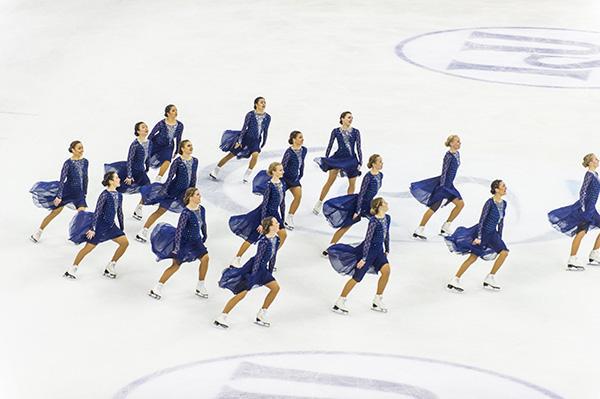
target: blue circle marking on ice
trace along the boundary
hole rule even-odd
[[[455,399],[483,397],[487,399],[514,398],[543,399],[562,399],[562,397],[544,388],[514,377],[475,367],[449,362],[423,358],[397,355],[351,352],[309,351],[246,354],[199,361],[161,370],[136,380],[119,390],[113,399],[145,399],[175,397],[183,399],[203,397],[221,399],[243,398],[268,399],[289,397],[300,398],[320,397],[330,399],[356,397],[357,391],[370,398]]]
[[[425,33],[406,39],[397,45],[395,49],[396,54],[405,61],[422,68],[452,76],[475,80],[508,84],[552,88],[565,88],[596,89],[600,88],[600,32],[557,28],[523,27],[477,27],[437,31]]]

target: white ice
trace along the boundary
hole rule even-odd
[[[598,377],[600,272],[592,267],[582,274],[564,271],[571,240],[553,231],[545,219],[547,211],[574,202],[584,171],[579,162],[584,153],[597,151],[600,91],[528,87],[467,80],[428,71],[402,61],[393,50],[402,39],[431,31],[478,26],[531,26],[594,30],[600,22],[600,5],[591,0],[481,1],[230,1],[226,2],[158,1],[4,1],[0,3],[0,151],[2,171],[0,247],[2,255],[0,354],[0,398],[107,398],[140,376],[188,362],[244,353],[316,350],[397,354],[455,362],[510,375],[544,387],[566,398],[600,398]],[[425,209],[412,198],[388,195],[393,219],[392,277],[384,298],[391,312],[382,315],[368,310],[377,279],[368,275],[349,297],[350,317],[340,317],[328,311],[347,278],[337,275],[319,254],[333,232],[324,219],[309,213],[326,176],[310,160],[303,181],[305,192],[294,230],[279,255],[277,276],[282,289],[271,310],[272,328],[263,330],[251,323],[266,290],[255,289],[230,315],[230,331],[217,331],[210,324],[230,295],[215,284],[241,242],[227,227],[228,211],[213,193],[220,186],[244,210],[260,202],[240,181],[247,162],[230,162],[225,183],[211,183],[202,175],[199,180],[208,214],[210,265],[207,281],[210,298],[204,301],[194,296],[197,265],[187,264],[165,285],[163,301],[153,301],[146,295],[169,262],[156,263],[149,247],[132,240],[140,224],[129,217],[139,197],[125,197],[126,231],[132,244],[118,266],[119,277],[111,282],[100,275],[115,246],[111,243],[100,245],[80,266],[80,279],[74,283],[60,277],[79,249],[65,240],[72,211],[66,210],[49,226],[38,246],[27,240],[46,213],[32,205],[28,190],[35,181],[57,179],[70,140],[82,139],[90,165],[89,205],[93,207],[99,193],[103,162],[124,161],[135,121],[143,120],[153,127],[166,104],[175,103],[203,170],[223,156],[217,146],[223,129],[238,129],[255,96],[265,96],[272,121],[266,152],[282,155],[290,130],[302,130],[309,148],[324,147],[341,111],[351,110],[362,133],[364,154],[380,153],[385,160],[383,193],[404,194],[410,182],[439,174],[445,136],[457,132],[463,140],[458,184],[467,205],[454,226],[474,224],[489,191],[475,179],[504,178],[510,193],[504,236],[512,252],[497,277],[504,287],[500,294],[483,291],[480,283],[492,265],[479,260],[463,277],[466,293],[454,296],[443,289],[463,258],[449,254],[436,232],[449,211],[444,207],[428,224],[429,243],[413,242],[408,238]],[[364,222],[345,237],[346,242],[360,241]],[[596,234],[587,235],[579,255],[585,259]],[[329,196],[345,193],[345,182],[340,178]],[[262,156],[259,168],[281,156]],[[168,214],[161,220],[176,223],[178,215]]]

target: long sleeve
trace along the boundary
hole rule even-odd
[[[174,248],[173,252],[176,254],[178,253],[181,245],[182,237],[184,231],[188,223],[189,217],[189,211],[185,211],[181,213],[176,230],[175,237]]]
[[[362,151],[360,131],[359,130],[355,130],[356,132],[356,151],[357,149],[358,160],[359,166],[362,165]]]
[[[145,171],[148,172],[150,168],[150,160],[151,156],[150,155],[152,152],[152,142],[148,140],[147,154],[146,152],[145,155],[145,163],[144,161],[145,167]]]
[[[501,237],[502,237],[503,232],[504,222],[506,215],[506,210],[507,204],[505,200],[504,203],[504,215],[500,215],[502,216],[502,218],[498,226],[498,232]]]
[[[200,213],[202,225],[201,230],[202,237],[202,241],[203,243],[206,242],[208,236],[207,235],[206,213],[205,208],[201,206],[200,209]]]
[[[307,149],[304,147],[303,146],[302,151],[301,162],[298,180],[300,180],[303,176],[304,173],[305,159],[307,153]]]
[[[478,238],[481,239],[482,237],[485,221],[490,211],[492,204],[492,200],[490,199],[491,200],[487,200],[483,208],[480,218],[478,226]]]
[[[86,160],[85,158],[82,172],[83,188],[83,192],[84,198],[87,194],[88,188],[88,171],[89,163],[87,159]]]
[[[65,161],[61,170],[60,178],[59,183],[59,188],[57,194],[57,198],[62,198],[63,191],[64,189],[64,185],[67,179],[69,167],[69,160],[68,160],[66,161]]]
[[[156,139],[155,138],[160,131],[160,122],[158,122],[153,128],[149,135],[148,134],[148,139],[152,141]]]
[[[280,244],[280,240],[277,236],[276,241],[275,252],[273,253],[271,258],[269,262],[268,268],[271,273],[272,273],[275,267],[276,261],[277,253],[279,249]]]
[[[266,114],[263,122],[262,137],[262,142],[261,147],[262,149],[265,145],[267,140],[268,133],[268,129],[270,124],[270,115]]]
[[[253,116],[253,112],[251,111],[246,114],[246,115],[243,126],[237,141],[240,145],[242,143],[243,139],[247,132],[248,131],[251,118]]]
[[[269,203],[271,195],[272,185],[269,181],[265,190],[263,194],[263,201],[261,205],[261,220],[265,218],[267,214],[268,203]]]
[[[107,200],[107,197],[111,195],[107,191],[103,191],[100,195],[98,199],[93,217],[92,223],[91,230],[96,231],[98,221],[101,216],[104,212],[104,208]]]
[[[118,198],[119,198],[118,202],[117,215],[118,220],[120,229],[123,230],[124,230],[124,219],[122,206],[123,198],[121,193],[118,193]]]
[[[173,154],[172,157],[173,158],[177,155],[182,139],[182,137],[184,126],[179,120],[177,125],[175,137],[176,141]]]
[[[256,273],[260,268],[268,248],[270,245],[269,241],[265,239],[260,239],[258,243],[257,253],[256,254],[254,258],[254,262],[252,268],[252,274]]]
[[[355,214],[356,213],[360,214],[362,207],[362,203],[370,182],[373,177],[372,173],[368,172],[367,173],[363,178],[361,183],[361,187],[358,196],[357,205],[355,210]]]
[[[166,190],[172,182],[177,172],[178,166],[182,161],[181,158],[175,158],[171,164],[170,167],[168,175],[163,187]]]
[[[447,152],[444,157],[441,176],[440,177],[440,184],[445,187],[448,171],[450,167],[453,155],[449,152]]]
[[[127,162],[127,176],[128,178],[132,178],[133,174],[132,172],[134,159],[136,154],[137,147],[136,140],[130,145],[128,153]]]
[[[281,194],[279,209],[280,207],[280,216],[282,220],[285,220],[285,193],[286,192],[282,192],[282,196]],[[282,190],[283,191],[283,187]]]
[[[335,128],[331,133],[328,145],[326,151],[325,156],[326,158],[329,157],[335,140]]]
[[[281,163],[283,167],[285,173],[288,169],[289,163],[291,159],[291,155],[293,154],[293,150],[292,150],[288,148],[284,153]]]
[[[591,172],[587,172],[584,178],[584,180],[582,186],[580,190],[580,197],[579,201],[582,212],[587,213],[589,210],[587,205],[588,190],[590,186],[592,183],[594,176]]]
[[[195,158],[193,158],[191,175],[190,184],[189,182],[189,187],[195,187],[197,182],[197,174],[198,160]]]
[[[386,225],[386,229],[384,243],[385,253],[389,255],[390,249],[390,232],[391,220],[391,216],[387,215],[385,217],[387,222]]]
[[[369,223],[366,234],[365,239],[363,242],[363,256],[362,260],[366,261],[371,245],[372,240],[374,235],[377,224],[377,222],[373,216],[369,221]]]

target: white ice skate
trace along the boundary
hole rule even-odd
[[[78,267],[74,265],[71,265],[63,275],[63,277],[68,278],[66,279],[76,280],[77,278],[77,271]]]
[[[225,329],[229,328],[229,325],[227,323],[227,314],[223,313],[217,317],[213,322],[213,326],[214,326],[218,328]]]
[[[418,240],[427,240],[427,238],[424,234],[424,226],[420,226],[419,225],[412,235],[413,239]]]
[[[502,288],[497,283],[495,280],[495,276],[492,274],[488,274],[483,282],[483,287],[489,290],[496,291],[498,291]]]
[[[596,266],[600,265],[600,249],[596,250],[592,250],[589,255],[589,265],[593,265]]]
[[[247,183],[250,179],[250,177],[252,173],[252,169],[247,169],[243,176],[242,182],[245,183]]]
[[[214,180],[218,180],[218,176],[221,169],[220,167],[216,166],[213,171],[209,173],[209,177]]]
[[[286,219],[284,223],[284,227],[288,230],[292,231],[295,228],[292,214],[288,214]]]
[[[111,279],[115,279],[117,275],[116,272],[115,268],[116,266],[116,262],[110,261],[112,262],[109,262],[105,269],[103,273],[104,276]]]
[[[372,303],[371,310],[380,312],[385,313],[389,312],[387,308],[382,301],[382,295],[375,295],[375,296]]]
[[[37,231],[30,236],[30,240],[35,243],[39,243],[43,231],[42,229],[38,229]]]
[[[139,204],[138,204],[135,209],[133,215],[132,214],[133,219],[140,221],[143,217],[143,205]]]
[[[334,313],[337,313],[343,315],[347,315],[349,314],[349,310],[345,307],[346,299],[341,297],[335,302],[331,309]]]
[[[208,298],[208,293],[205,287],[204,281],[198,281],[198,283],[195,291],[195,295],[197,296],[205,299]]]
[[[270,327],[270,323],[267,318],[266,313],[267,309],[261,308],[263,309],[260,309],[257,315],[255,320],[255,324],[256,324],[263,327]]]
[[[237,256],[232,260],[231,265],[237,268],[241,267],[241,256]]]
[[[457,277],[453,277],[447,285],[447,289],[450,291],[460,293],[464,292],[464,290],[461,286],[460,283],[460,279]]]
[[[135,238],[138,242],[145,243],[148,241],[148,236],[149,232],[148,228],[143,227],[139,232],[138,232]]]
[[[581,266],[576,256],[570,256],[567,265],[567,270],[570,271],[584,271],[586,267]]]
[[[445,237],[449,236],[452,234],[451,229],[451,223],[449,222],[445,222],[442,226],[439,235]]]

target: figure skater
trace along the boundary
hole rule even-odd
[[[142,200],[145,205],[159,204],[159,206],[148,218],[144,226],[136,236],[136,240],[145,243],[148,239],[149,229],[158,218],[168,211],[179,213],[184,210],[183,197],[187,189],[196,185],[196,180],[198,164],[198,159],[192,156],[193,150],[193,146],[190,140],[183,140],[180,144],[178,152],[180,156],[174,159],[170,167],[168,176],[164,184],[159,183],[155,183],[141,188]]]
[[[280,246],[278,233],[281,229],[276,217],[266,217],[261,222],[261,231],[263,235],[258,242],[256,255],[250,259],[240,268],[231,266],[223,271],[219,286],[230,290],[235,295],[227,303],[222,312],[213,323],[217,327],[228,329],[227,317],[229,313],[246,295],[251,289],[261,286],[266,286],[269,290],[261,308],[256,316],[255,323],[268,328],[270,324],[267,317],[267,310],[279,292],[280,287],[272,274],[275,268],[277,251]]]
[[[89,163],[87,159],[83,158],[84,150],[83,145],[78,139],[69,144],[68,151],[73,155],[63,163],[59,181],[45,182],[38,182],[31,188],[30,192],[32,195],[33,201],[36,206],[50,210],[50,212],[43,220],[39,228],[30,238],[34,243],[38,243],[44,230],[55,217],[62,212],[64,206],[68,205],[73,207],[78,211],[84,211],[87,207],[86,199],[88,184],[88,167]]]
[[[597,202],[600,190],[600,183],[597,170],[599,164],[599,160],[595,154],[591,153],[585,156],[582,163],[587,169],[580,192],[580,197],[578,201],[571,205],[551,211],[548,215],[549,220],[553,227],[559,231],[569,236],[574,237],[572,242],[570,255],[567,265],[567,270],[572,271],[582,271],[586,269],[580,265],[577,259],[577,254],[582,240],[590,228],[591,229],[600,227],[600,216],[595,207]],[[593,265],[600,264],[600,234],[599,234],[589,255],[589,263]]]
[[[150,160],[150,167],[160,169],[156,178],[156,182],[161,182],[164,175],[170,165],[172,159],[176,154],[175,149],[179,149],[182,138],[184,127],[183,123],[177,120],[178,111],[174,104],[170,104],[165,107],[164,117],[166,118],[157,123],[152,130],[148,138],[151,143]]]
[[[201,197],[199,190],[194,187],[186,189],[183,201],[186,206],[179,217],[177,228],[165,223],[160,223],[153,230],[151,236],[152,250],[157,257],[157,261],[165,259],[173,259],[172,264],[163,273],[155,287],[149,291],[149,296],[155,299],[161,299],[163,286],[166,282],[180,267],[184,263],[199,260],[199,279],[194,293],[201,298],[209,298],[204,281],[207,273],[209,261],[208,251],[204,244],[207,238],[207,227],[204,207],[200,205]]]
[[[450,135],[445,142],[445,146],[449,148],[444,157],[441,176],[431,178],[421,181],[412,183],[410,187],[411,194],[420,202],[428,207],[421,220],[420,224],[413,234],[413,238],[420,240],[426,240],[427,238],[424,234],[425,225],[436,211],[449,203],[453,203],[454,207],[450,213],[446,221],[442,226],[440,231],[440,235],[447,236],[451,233],[451,224],[460,213],[464,206],[464,202],[460,194],[453,184],[460,162],[460,157],[459,150],[461,146],[461,142],[459,136],[455,135]]]
[[[334,129],[331,133],[329,142],[326,150],[325,157],[315,158],[315,161],[324,172],[328,172],[328,178],[321,191],[319,199],[313,209],[313,213],[317,215],[321,212],[323,202],[339,173],[341,177],[348,176],[348,185],[347,194],[353,194],[355,190],[355,184],[357,176],[361,174],[360,169],[362,162],[361,140],[359,130],[351,127],[353,117],[351,112],[346,111],[341,114],[339,122],[342,126]],[[337,143],[337,150],[331,157],[330,155],[335,140]]]
[[[479,223],[469,228],[460,227],[451,235],[444,238],[450,251],[463,255],[468,254],[468,258],[463,262],[456,274],[447,285],[448,290],[460,293],[464,291],[460,284],[460,279],[463,274],[479,257],[485,260],[495,260],[491,270],[484,280],[483,287],[487,289],[497,291],[501,289],[495,278],[495,274],[503,264],[509,252],[502,238],[507,202],[501,198],[506,194],[507,188],[503,180],[494,180],[491,184],[492,197],[486,201],[482,211]]]
[[[221,169],[226,163],[235,157],[239,159],[244,158],[250,158],[248,168],[244,174],[243,179],[243,183],[247,183],[258,160],[259,155],[266,142],[271,118],[269,114],[265,112],[266,104],[266,100],[262,97],[257,97],[254,101],[254,110],[247,113],[241,131],[236,131],[228,130],[223,133],[220,149],[229,153],[221,159],[213,171],[209,175],[212,179],[217,180]]]
[[[72,265],[66,271],[63,276],[70,279],[76,279],[78,267],[81,261],[100,243],[111,240],[117,243],[118,247],[104,271],[104,276],[112,279],[116,278],[116,263],[125,252],[129,244],[124,232],[124,227],[122,205],[122,194],[116,191],[120,184],[120,179],[116,172],[108,172],[104,176],[101,184],[107,188],[100,195],[94,212],[80,212],[73,218],[69,230],[69,239],[77,244],[86,242],[85,246],[78,252]],[[114,222],[117,218],[119,226]]]
[[[359,194],[351,194],[339,197],[333,198],[325,202],[323,206],[323,213],[331,226],[339,229],[334,233],[329,246],[336,244],[351,227],[360,221],[362,217],[370,217],[371,202],[378,192],[382,185],[383,175],[381,171],[383,167],[383,161],[380,155],[374,154],[369,157],[367,165],[370,170],[363,177]],[[322,252],[322,256],[328,256],[327,249]]]
[[[370,208],[371,215],[366,235],[364,241],[356,247],[344,244],[336,244],[329,247],[328,251],[331,264],[338,273],[353,276],[346,283],[339,297],[332,308],[334,312],[345,315],[350,312],[345,305],[347,296],[357,283],[361,282],[366,273],[381,274],[378,282],[376,294],[372,302],[371,310],[387,313],[387,307],[383,304],[382,297],[390,276],[390,266],[387,258],[390,248],[389,230],[391,223],[391,217],[386,214],[389,208],[387,203],[383,198],[379,197],[372,200]]]

